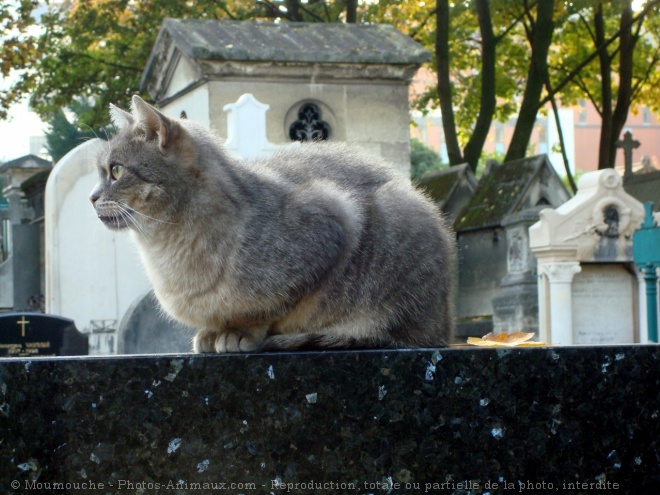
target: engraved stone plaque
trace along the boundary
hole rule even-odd
[[[583,264],[581,272],[574,276],[572,289],[573,299],[573,318],[574,344],[610,344],[631,343],[635,342],[634,330],[635,326],[634,302],[635,279],[622,264]]]

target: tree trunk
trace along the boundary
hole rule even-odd
[[[610,102],[611,121],[609,125],[611,136],[607,143],[606,156],[599,155],[599,168],[611,168],[615,167],[617,149],[615,143],[619,138],[627,119],[632,97],[633,61],[633,54],[635,47],[636,39],[633,35],[632,19],[633,15],[631,4],[629,0],[623,5],[620,23],[621,31],[619,50],[619,84],[616,105],[612,112]],[[611,88],[609,92],[611,97]]]
[[[531,28],[530,38],[531,48],[531,59],[523,98],[514,132],[504,161],[510,161],[524,157],[533,131],[536,119],[538,106],[547,75],[547,56],[553,33],[553,22],[554,0],[544,0],[537,3],[537,17]]]
[[[557,128],[558,136],[561,152],[566,174],[571,191],[575,194],[577,191],[577,186],[570,168],[569,160],[566,153],[566,149],[561,122],[559,115],[559,111],[557,103],[551,88],[549,78],[546,82],[546,88],[549,94],[553,95],[551,102],[555,123]]]
[[[347,0],[346,5],[346,23],[357,23],[357,8],[358,0]]]
[[[613,163],[610,163],[610,150],[614,145],[616,138],[613,133],[612,124],[612,92],[611,63],[609,53],[607,49],[604,45],[605,39],[605,29],[602,3],[599,3],[594,14],[594,24],[596,40],[596,46],[600,47],[598,55],[601,80],[601,129],[599,145],[598,169],[613,167]]]
[[[475,173],[479,159],[489,132],[496,106],[496,89],[495,56],[496,40],[494,35],[489,5],[489,0],[476,0],[476,9],[480,28],[482,49],[481,70],[481,88],[479,113],[471,136],[464,149],[464,159]]]
[[[457,165],[463,163],[463,158],[457,136],[452,101],[452,91],[449,68],[449,0],[438,0],[437,5],[436,52],[436,69],[438,81],[437,85],[441,111],[443,128],[448,157],[450,166]]]
[[[287,0],[286,5],[288,13],[286,17],[292,21],[299,22],[303,20],[303,16],[300,12],[299,0]]]

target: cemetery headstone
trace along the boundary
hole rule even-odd
[[[541,207],[535,206],[507,216],[502,221],[502,225],[505,231],[507,248],[506,261],[507,274],[500,280],[500,289],[492,299],[493,311],[493,332],[498,333],[508,333],[519,332],[534,333],[538,331],[538,295],[536,269],[536,259],[529,246],[528,228],[538,220]]]
[[[40,228],[38,224],[25,223],[12,225],[12,237],[13,251],[11,259],[13,263],[13,305],[14,311],[27,311],[30,299],[41,294],[40,238]]]
[[[194,334],[194,330],[167,317],[161,309],[151,290],[149,292],[141,296],[133,303],[124,316],[119,326],[118,337],[118,354],[173,353],[191,352],[192,346],[192,338]]]
[[[87,337],[78,331],[73,320],[51,315],[36,313],[10,313],[0,315],[0,357],[27,357],[84,355],[88,354],[88,342]]]
[[[125,357],[112,359],[0,359],[0,493],[5,494],[223,494],[382,495],[451,494],[658,494],[658,346],[579,347],[581,348],[400,350],[229,355],[184,355]]]
[[[10,257],[9,259],[2,263],[0,263],[0,310],[8,311],[13,309],[13,262]]]
[[[586,174],[580,179],[576,196],[557,209],[544,209],[540,214],[540,220],[529,229],[530,246],[538,261],[539,288],[540,340],[557,344],[607,344],[639,342],[641,333],[639,300],[641,279],[632,265],[632,234],[639,226],[644,216],[644,209],[641,203],[624,191],[621,177],[612,168]]]
[[[642,161],[642,167],[639,171],[640,174],[644,174],[656,172],[657,170],[653,165],[651,161],[651,159],[648,155],[644,155],[642,158],[641,163]]]
[[[270,107],[266,104],[259,102],[250,92],[240,96],[237,102],[225,105],[223,109],[227,114],[227,138],[224,147],[244,158],[253,159],[270,155],[282,146],[270,143],[266,135],[266,113]]]

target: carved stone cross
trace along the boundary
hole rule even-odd
[[[632,134],[629,130],[624,133],[624,138],[616,141],[615,146],[618,148],[622,148],[624,152],[624,176],[628,176],[632,175],[632,151],[640,146],[640,142],[632,138]]]

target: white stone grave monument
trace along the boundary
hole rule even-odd
[[[242,157],[250,159],[269,156],[282,146],[270,143],[266,135],[266,113],[271,106],[260,102],[250,93],[245,93],[234,103],[225,105],[223,109],[227,114],[227,138],[224,144],[225,148]],[[291,145],[298,145],[297,141]]]
[[[540,212],[540,220],[529,228],[530,246],[538,261],[539,293],[539,337],[541,341],[564,345],[581,344],[613,344],[638,342],[646,334],[639,301],[643,299],[643,282],[632,263],[632,234],[640,226],[644,216],[643,205],[623,190],[622,179],[614,170],[608,169],[586,174],[580,179],[576,196],[555,210],[547,209]]]
[[[77,147],[60,160],[53,169],[48,180],[45,193],[46,297],[46,312],[73,319],[80,331],[90,334],[90,354],[112,354],[116,352],[116,329],[123,315],[135,298],[150,287],[136,250],[126,232],[115,232],[108,229],[99,221],[89,200],[89,195],[97,181],[96,156],[105,142],[99,139],[92,139]]]

